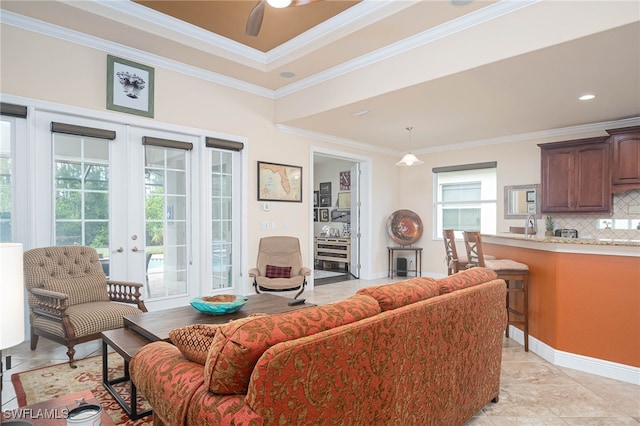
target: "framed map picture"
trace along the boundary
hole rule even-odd
[[[273,201],[296,202],[302,202],[302,167],[275,163],[262,162],[258,161],[257,166],[258,201]]]

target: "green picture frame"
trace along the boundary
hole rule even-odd
[[[128,60],[116,57],[111,55],[107,55],[107,109],[122,112],[154,118],[154,85],[155,81],[154,68]]]

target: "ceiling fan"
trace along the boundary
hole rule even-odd
[[[265,10],[265,5],[268,3],[271,7],[280,8],[299,6],[308,4],[321,0],[260,0],[252,9],[248,17],[245,32],[246,35],[253,36],[257,36],[261,27]]]

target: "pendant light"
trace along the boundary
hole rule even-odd
[[[413,153],[409,152],[410,153],[405,154],[400,161],[395,164],[398,166],[410,166],[423,164],[424,162],[416,157]],[[409,132],[410,146],[411,144],[411,134],[413,127],[408,127],[405,129],[409,131]]]

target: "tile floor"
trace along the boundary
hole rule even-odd
[[[524,352],[521,345],[510,339],[505,339],[503,354],[500,400],[497,404],[490,403],[469,420],[466,425],[482,426],[487,425],[578,425],[591,426],[640,425],[640,386],[635,385],[552,365],[533,353]],[[12,368],[3,375],[2,410],[17,408],[17,403],[10,379],[12,373],[64,362],[67,360],[65,347],[40,339],[37,350],[32,352],[27,341],[6,351],[2,355],[12,355]],[[314,290],[306,290],[303,295],[310,303],[323,304],[349,297],[362,287],[388,282],[388,279],[375,280],[353,280],[317,286]],[[76,346],[77,359],[101,354],[100,341],[95,341]],[[293,296],[286,293],[279,293],[284,296]]]

